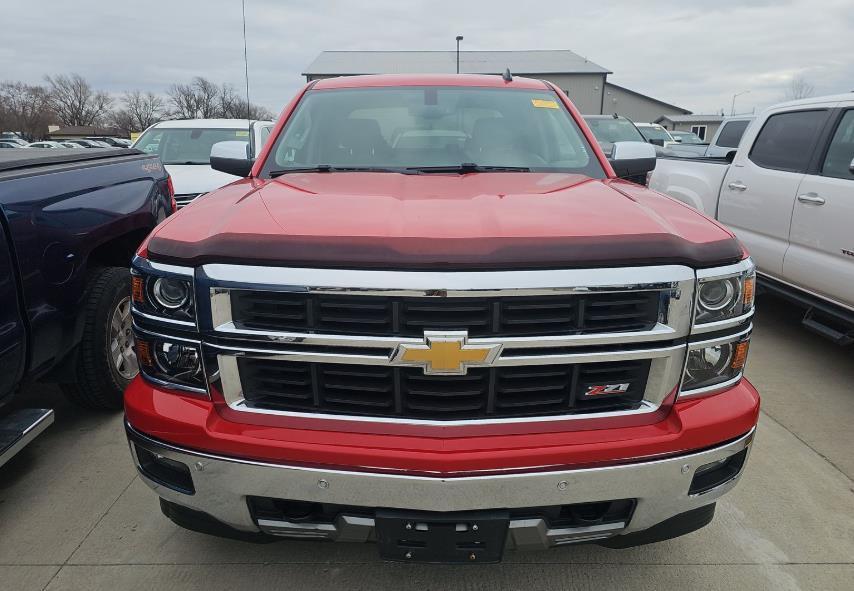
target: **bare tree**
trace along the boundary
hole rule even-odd
[[[49,99],[50,105],[61,123],[72,126],[89,126],[100,122],[108,113],[112,104],[112,98],[106,92],[94,90],[88,82],[78,74],[74,73],[69,75],[46,76],[45,79],[49,86]]]
[[[196,76],[189,84],[173,84],[167,93],[172,107],[171,115],[179,119],[212,118],[218,116],[220,109],[220,90],[218,86],[205,78]]]
[[[239,94],[234,87],[226,83],[219,86],[202,77],[196,77],[188,84],[173,84],[168,93],[171,108],[170,115],[175,118],[182,119],[207,118],[246,118],[248,113],[250,119],[265,119],[272,118],[273,114],[266,108],[256,105],[250,105],[247,111],[247,102]]]
[[[229,105],[228,109],[223,111],[221,116],[227,118],[234,118],[243,119],[248,118],[252,120],[269,120],[274,118],[273,113],[261,105],[250,104],[248,108],[246,100],[241,98],[235,98]]]
[[[801,76],[796,76],[791,81],[785,92],[785,96],[786,100],[795,100],[812,97],[814,94],[814,87],[810,84]]]
[[[47,91],[44,87],[16,82],[7,81],[0,84],[0,130],[6,130],[19,132],[29,141],[41,139],[46,135],[48,126],[54,119],[54,115],[50,108]]]
[[[164,114],[164,102],[162,98],[152,92],[143,93],[138,90],[125,93],[122,99],[126,109],[131,116],[134,127],[134,131],[141,131],[156,123],[162,119]]]

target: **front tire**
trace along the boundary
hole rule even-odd
[[[123,408],[123,394],[125,389],[138,372],[131,326],[130,274],[127,268],[109,267],[93,271],[84,295],[83,310],[84,319],[83,336],[79,347],[75,372],[76,380],[72,383],[62,384],[62,390],[71,401],[83,407],[94,409],[117,410]]]

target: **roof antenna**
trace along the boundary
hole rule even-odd
[[[249,142],[249,158],[250,160],[254,159],[252,136],[251,108],[249,88],[248,59],[247,48],[246,26],[245,7],[245,0],[241,0],[242,6],[243,41],[244,47],[245,80],[246,98],[247,103],[246,110],[248,124]]]
[[[502,77],[505,82],[512,82],[513,78],[509,68],[508,66],[502,76]]]

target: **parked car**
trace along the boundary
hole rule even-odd
[[[167,176],[157,157],[126,150],[95,152],[82,150],[6,150],[0,154],[0,324],[0,466],[53,421],[51,409],[29,409],[24,399],[15,403],[21,410],[9,411],[11,400],[24,382],[58,382],[68,398],[86,407],[117,409],[122,407],[122,391],[137,373],[131,332],[129,260],[142,239],[174,209]]]
[[[99,142],[105,144],[110,147],[114,147],[125,148],[130,147],[131,143],[129,140],[125,140],[120,138],[116,138],[103,136],[94,136],[85,138],[90,141]]]
[[[27,147],[29,143],[22,139],[15,137],[7,136],[3,136],[5,137],[0,137],[0,142],[9,144],[10,143],[15,145],[18,147]]]
[[[0,140],[0,149],[15,149],[19,148],[26,147],[14,142],[2,140]]]
[[[652,143],[662,147],[668,147],[677,144],[676,140],[671,136],[667,129],[660,125],[653,123],[635,123],[636,126],[649,143]]]
[[[164,121],[149,127],[132,146],[145,152],[159,155],[173,180],[178,206],[182,208],[201,195],[238,179],[239,177],[212,169],[210,165],[210,148],[217,142],[230,140],[235,141],[248,140],[253,154],[259,153],[273,126],[273,121],[252,121],[237,119],[198,119]]]
[[[746,130],[755,117],[751,116],[737,116],[725,118],[715,135],[706,151],[705,155],[712,157],[725,157],[737,149]]]
[[[71,143],[84,148],[110,148],[111,146],[102,142],[100,142],[88,139],[67,139],[61,141]]]
[[[593,133],[598,143],[606,155],[610,155],[616,142],[628,142],[649,143],[630,119],[615,114],[613,115],[584,115],[583,118]],[[625,179],[640,184],[646,184],[646,176],[642,175]],[[664,154],[666,150],[661,146],[652,144],[655,150],[656,156]]]
[[[61,147],[75,149],[85,149],[84,146],[75,143],[63,141],[61,141],[57,143],[59,143]]]
[[[678,144],[683,145],[709,145],[704,140],[699,137],[696,133],[688,131],[684,131],[670,130],[669,133]]]
[[[648,143],[646,139],[631,120],[625,117],[615,114],[613,115],[584,115],[583,118],[593,133],[597,141],[606,155],[611,153],[614,143],[619,141]]]
[[[663,155],[693,157],[705,155],[709,145],[693,132],[675,131],[667,131],[677,143],[671,144],[663,150]]]
[[[529,549],[584,542],[623,547],[666,539],[700,528],[712,520],[715,501],[734,487],[743,472],[759,411],[759,394],[741,375],[751,330],[754,267],[732,232],[672,199],[615,177],[649,172],[656,162],[652,145],[615,141],[609,162],[567,95],[548,81],[480,75],[395,75],[331,78],[310,83],[291,103],[255,161],[245,135],[212,145],[211,167],[241,178],[179,212],[149,236],[133,262],[133,316],[141,375],[125,390],[126,427],[136,467],[170,519],[189,529],[258,541],[285,538],[377,542],[382,558],[413,562],[497,562],[506,548]]]
[[[748,248],[757,265],[761,285],[802,305],[806,310],[803,321],[806,326],[842,344],[854,343],[854,184],[854,95],[847,94],[785,103],[768,108],[748,127],[731,164],[724,158],[678,159],[660,159],[650,181],[650,187],[691,205],[731,227]]]
[[[40,141],[31,143],[27,146],[28,148],[45,149],[53,149],[66,148],[60,142],[54,141]]]

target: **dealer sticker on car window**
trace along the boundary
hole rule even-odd
[[[541,108],[558,109],[558,105],[556,101],[552,100],[538,99],[531,99],[534,107]]]
[[[247,137],[249,136],[249,132],[247,131],[240,130],[235,133],[236,137]]]

